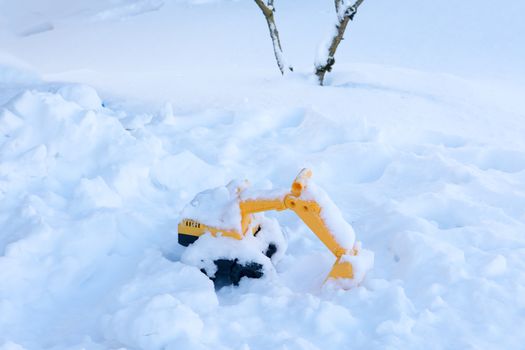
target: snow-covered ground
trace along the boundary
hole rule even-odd
[[[407,1],[390,16],[393,4],[366,0],[343,43],[326,87],[317,87],[310,73],[316,45],[327,31],[333,12],[332,1],[276,1],[284,48],[297,72],[281,79],[274,63],[265,21],[252,1],[128,0],[65,1],[5,0],[0,1],[0,302],[0,350],[10,349],[419,349],[424,348],[521,349],[525,343],[525,177],[525,94],[522,2],[514,1],[488,19],[487,8],[470,1],[417,7],[417,1]],[[201,271],[180,261],[185,249],[176,243],[179,212],[199,191],[227,184],[233,178],[247,178],[255,189],[287,188],[302,167],[312,168],[315,180],[337,204],[365,248],[375,252],[375,263],[362,285],[349,291],[321,288],[334,257],[293,213],[266,214],[279,220],[289,247],[276,267],[276,274],[217,291]],[[461,36],[450,28],[463,18]],[[423,41],[425,33],[435,45]]]

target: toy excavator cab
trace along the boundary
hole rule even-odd
[[[341,212],[324,191],[310,181],[312,173],[309,169],[303,169],[294,180],[289,191],[277,191],[253,193],[246,189],[246,184],[232,188],[236,184],[231,184],[226,188],[205,191],[198,194],[182,212],[182,219],[178,226],[178,240],[181,245],[188,246],[205,234],[208,241],[213,238],[221,238],[221,245],[236,245],[235,241],[257,240],[261,236],[268,235],[264,225],[272,225],[272,222],[261,218],[260,213],[272,210],[280,211],[288,209],[293,211],[311,230],[333,254],[336,260],[326,280],[335,282],[340,286],[346,289],[357,285],[364,277],[365,272],[373,266],[373,253],[360,249],[360,244],[355,241],[355,234],[351,226],[345,221]],[[266,239],[266,245],[261,245],[258,252],[253,253],[254,257],[253,262],[236,258],[230,254],[214,254],[212,265],[203,262],[200,266],[202,271],[214,281],[217,287],[230,284],[237,285],[242,277],[259,278],[265,273],[265,259],[272,259],[279,251],[279,245]],[[227,237],[231,240],[224,241],[223,237]],[[355,265],[360,266],[356,272]],[[205,255],[200,261],[206,260]],[[216,239],[215,244],[220,242]]]

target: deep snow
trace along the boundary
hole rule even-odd
[[[511,35],[496,55],[477,42],[457,52],[457,64],[407,63],[412,69],[395,67],[406,55],[417,54],[416,63],[442,49],[446,36],[457,47],[464,42],[443,32],[435,49],[419,50],[412,36],[401,49],[376,56],[378,47],[363,51],[360,64],[352,60],[352,44],[365,49],[362,26],[382,5],[365,2],[354,32],[356,42],[346,41],[326,87],[317,87],[308,75],[317,39],[321,39],[328,10],[314,19],[289,12],[295,2],[284,2],[278,18],[288,56],[298,71],[283,79],[277,76],[263,18],[251,2],[158,1],[114,1],[70,2],[55,0],[47,4],[28,0],[2,3],[0,75],[0,349],[157,349],[194,348],[198,349],[471,348],[522,349],[525,322],[525,112],[519,66],[510,63],[523,55],[522,47],[511,48]],[[299,168],[311,167],[316,181],[329,195],[355,230],[356,238],[375,254],[375,264],[362,285],[348,291],[320,287],[333,262],[332,255],[292,213],[266,214],[279,220],[289,247],[276,265],[274,273],[260,280],[244,280],[239,287],[214,290],[212,282],[197,269],[180,261],[186,250],[175,242],[179,211],[200,191],[224,185],[234,178],[247,178],[255,189],[288,188]],[[468,50],[482,53],[481,62],[509,58],[509,65],[484,77],[476,62],[468,71]],[[498,33],[513,29],[517,36],[522,28],[509,10],[507,28],[492,27]],[[475,36],[482,23],[472,17],[463,36]],[[314,13],[325,6],[314,0],[297,14]],[[311,34],[312,40],[293,40],[294,26]],[[434,71],[464,72],[469,78]],[[445,12],[445,24],[456,18]],[[514,74],[516,79],[494,81]]]

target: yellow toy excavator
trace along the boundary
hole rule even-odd
[[[292,184],[290,191],[276,191],[258,192],[247,188],[247,184],[231,182],[228,186],[201,192],[185,207],[181,214],[182,218],[178,226],[178,241],[183,246],[198,246],[183,256],[183,260],[196,265],[214,281],[217,288],[232,284],[237,285],[242,277],[258,278],[268,272],[268,262],[283,254],[283,238],[277,223],[264,217],[259,213],[272,210],[281,211],[287,209],[292,210],[313,232],[335,256],[335,262],[326,280],[335,282],[344,288],[350,288],[358,284],[373,264],[373,253],[360,248],[352,228],[344,219],[341,213],[325,192],[310,181],[312,173],[309,169],[303,169],[297,176]]]

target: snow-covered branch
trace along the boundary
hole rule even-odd
[[[273,0],[255,0],[255,3],[258,5],[266,19],[272,41],[275,56],[279,69],[283,75],[288,70],[293,71],[292,67],[288,65],[284,57],[282,49],[280,40],[279,33],[276,26],[274,16],[274,11]]]
[[[334,58],[337,48],[342,40],[348,23],[353,19],[359,7],[364,0],[358,0],[354,2],[351,0],[335,0],[335,5],[337,16],[333,31],[328,38],[319,48],[315,64],[316,73],[320,85],[323,85],[324,79],[326,72],[330,72],[335,62],[335,58]]]

